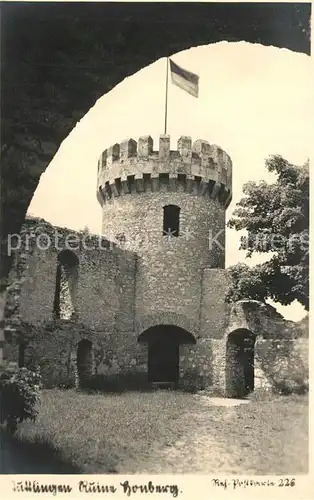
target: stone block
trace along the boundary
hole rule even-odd
[[[153,140],[151,136],[141,136],[138,141],[138,156],[143,156],[145,157],[150,155],[153,151]]]
[[[192,142],[191,137],[187,136],[181,136],[178,140],[177,144],[177,148],[180,155],[182,159],[183,163],[191,163],[192,155]]]
[[[120,161],[124,161],[131,157],[136,156],[137,152],[137,142],[131,138],[120,143]]]
[[[159,159],[162,160],[166,161],[170,156],[170,136],[168,135],[160,135],[159,142]]]

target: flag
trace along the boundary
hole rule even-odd
[[[182,68],[176,64],[169,58],[170,63],[171,79],[173,84],[176,85],[187,92],[191,95],[197,98],[199,90],[199,76]]]

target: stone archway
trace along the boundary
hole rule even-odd
[[[242,328],[233,331],[228,335],[226,347],[226,369],[225,373],[226,377],[226,394],[228,397],[243,398],[247,396],[250,392],[254,391],[254,354],[255,336],[250,330]]]
[[[147,372],[148,380],[155,383],[169,383],[176,384],[179,379],[179,351],[180,345],[187,344],[196,344],[195,337],[190,333],[182,328],[172,325],[156,325],[145,330],[138,338],[139,342],[147,343],[148,347]]]
[[[78,343],[77,348],[77,365],[78,385],[82,388],[86,387],[93,374],[93,346],[91,341],[84,339]]]

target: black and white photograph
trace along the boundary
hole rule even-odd
[[[1,173],[0,418],[0,493],[6,498],[56,497],[94,498],[217,498],[229,496],[271,498],[312,499],[313,483],[310,478],[309,399],[309,211],[310,148],[313,142],[313,82],[311,78],[311,3],[275,2],[27,2],[1,1]]]

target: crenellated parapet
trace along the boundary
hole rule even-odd
[[[115,144],[103,152],[98,162],[97,193],[98,200],[102,205],[107,202],[111,202],[114,198],[134,193],[149,192],[155,192],[160,190],[173,191],[183,190],[192,194],[210,197],[217,200],[225,207],[229,205],[232,195],[232,162],[230,156],[217,145],[211,145],[207,141],[199,139],[192,144],[192,139],[187,136],[181,136],[177,142],[177,150],[170,150],[170,135],[161,135],[159,141],[159,151],[154,151],[153,139],[149,136],[141,136],[137,142],[131,138],[119,144]]]

